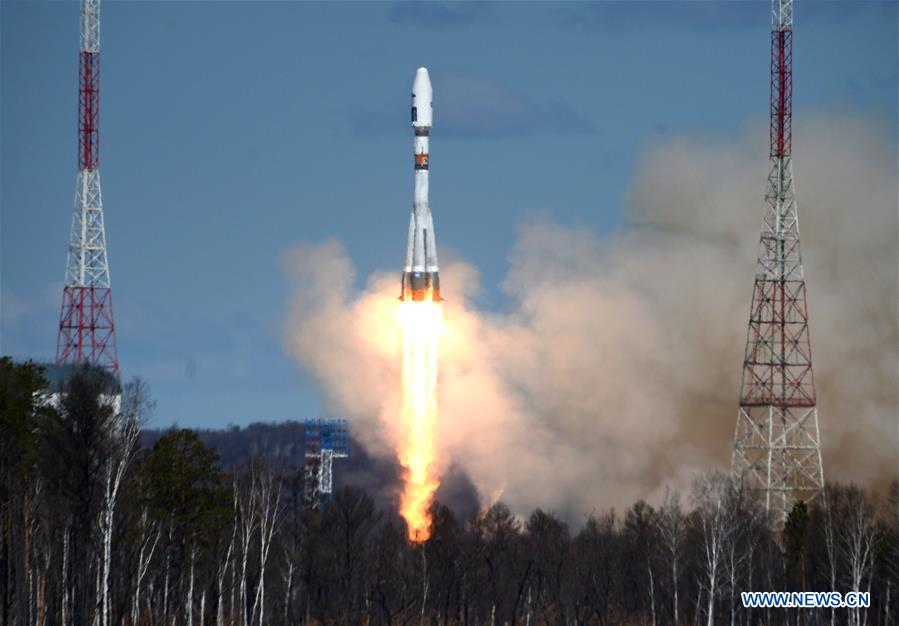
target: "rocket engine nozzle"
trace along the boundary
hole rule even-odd
[[[437,302],[441,301],[438,272],[427,272],[423,274],[410,272],[404,272],[402,278],[402,292],[399,300],[404,301],[413,301],[417,302],[424,301]]]

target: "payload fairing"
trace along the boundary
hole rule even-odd
[[[415,175],[413,208],[410,218],[407,247],[400,301],[440,301],[439,277],[435,236],[433,222],[429,206],[429,134],[433,119],[432,88],[427,68],[422,67],[417,70],[412,90],[411,120],[414,131],[414,161]]]

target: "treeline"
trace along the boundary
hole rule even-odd
[[[305,452],[303,423],[295,420],[285,420],[277,423],[252,423],[242,428],[233,424],[221,429],[192,429],[206,446],[214,448],[219,455],[221,465],[227,469],[251,457],[262,457],[282,463],[302,464]],[[144,428],[141,433],[140,441],[142,446],[149,448],[159,439],[167,434],[167,430]]]
[[[227,472],[253,458],[261,458],[278,468],[297,468],[305,462],[304,423],[294,420],[269,423],[255,422],[242,427],[232,425],[219,429],[192,429],[206,446],[212,448],[219,454],[221,467]],[[383,510],[394,510],[402,471],[397,460],[370,456],[356,438],[350,425],[349,458],[343,458],[334,463],[333,469],[335,484],[351,485],[361,489],[374,500],[376,508]],[[442,479],[439,494],[440,500],[465,520],[475,516],[479,508],[477,493],[467,476],[457,467],[451,466]],[[143,427],[138,441],[143,448],[150,448],[171,430]]]
[[[840,624],[882,626],[897,624],[899,562],[899,485],[884,499],[853,486],[832,486],[813,506],[796,505],[784,526],[773,529],[760,507],[723,476],[709,473],[687,494],[669,493],[657,508],[640,501],[621,515],[611,512],[589,516],[578,529],[539,508],[522,521],[500,502],[464,521],[436,502],[432,538],[420,547],[408,544],[402,522],[359,487],[341,487],[321,511],[304,509],[301,467],[264,458],[250,458],[223,469],[218,453],[191,430],[171,429],[142,449],[139,430],[153,408],[144,386],[137,380],[120,389],[95,369],[78,368],[58,390],[47,390],[39,368],[2,359],[0,369],[0,625],[62,625],[66,626],[328,624],[577,625],[598,624],[707,625]],[[872,603],[868,609],[742,609],[739,593],[747,590],[870,591]]]

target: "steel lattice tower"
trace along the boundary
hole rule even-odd
[[[78,124],[78,174],[58,335],[56,361],[60,364],[75,364],[85,362],[105,368],[118,377],[119,370],[115,338],[115,328],[106,244],[99,172],[99,60],[100,0],[81,0],[79,72]]]
[[[770,116],[770,167],[743,369],[740,401],[732,457],[732,473],[746,488],[761,495],[773,519],[782,521],[796,501],[813,499],[824,488],[805,283],[800,251],[800,242],[791,153],[793,0],[772,0]]]
[[[347,458],[349,449],[348,423],[346,419],[316,419],[306,419],[304,426],[305,459],[304,468],[304,499],[307,507],[321,509],[324,499],[329,498],[333,491],[333,459],[338,458]]]

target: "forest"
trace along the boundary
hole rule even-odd
[[[115,625],[260,626],[264,624],[431,625],[688,625],[835,624],[885,626],[899,623],[899,483],[882,493],[854,485],[831,484],[811,504],[797,503],[783,525],[767,518],[763,507],[724,475],[710,470],[685,493],[670,491],[654,506],[640,500],[625,511],[607,510],[598,501],[595,512],[573,527],[553,511],[536,510],[521,518],[500,501],[466,512],[435,502],[431,540],[419,545],[409,544],[401,518],[363,483],[344,481],[321,509],[304,506],[302,460],[294,453],[266,454],[267,447],[228,448],[227,459],[198,432],[177,428],[142,436],[154,407],[148,388],[137,378],[120,387],[109,375],[86,366],[73,371],[60,388],[50,388],[39,365],[0,360],[0,626]],[[743,609],[740,591],[870,591],[872,604],[866,609]]]

